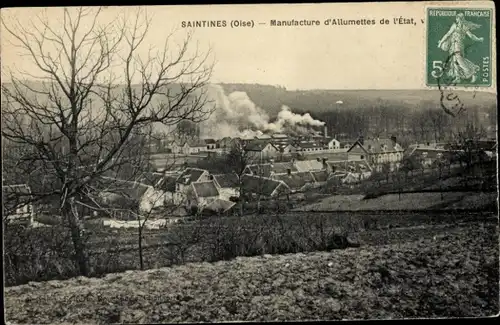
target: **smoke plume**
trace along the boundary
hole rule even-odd
[[[311,117],[310,113],[302,114],[293,113],[289,107],[283,105],[275,121],[271,122],[268,114],[262,109],[254,104],[246,93],[238,91],[225,95],[223,88],[219,85],[210,85],[208,93],[211,101],[215,104],[215,110],[208,120],[203,121],[201,131],[203,136],[215,138],[232,137],[250,138],[261,135],[265,133],[288,133],[295,134],[307,132],[307,127],[316,127],[323,126],[325,123]]]

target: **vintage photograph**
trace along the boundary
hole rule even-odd
[[[491,317],[499,314],[499,242],[495,9],[493,1],[219,5],[1,8],[1,101],[4,318],[7,324],[105,324],[365,320]]]

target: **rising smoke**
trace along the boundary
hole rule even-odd
[[[302,134],[307,132],[307,127],[317,127],[322,126],[326,123],[315,119],[308,113],[302,115],[293,113],[289,107],[283,105],[275,121],[271,122],[268,114],[262,109],[254,104],[246,93],[237,91],[226,96],[222,87],[218,85],[210,85],[208,92],[209,98],[215,105],[215,110],[208,120],[204,121],[201,126],[201,132],[203,136],[215,138],[232,137],[236,137],[249,138],[261,135],[265,133],[279,133]]]

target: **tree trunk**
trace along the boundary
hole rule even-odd
[[[86,249],[85,244],[82,238],[84,228],[82,223],[78,216],[76,206],[74,202],[74,198],[70,198],[63,208],[64,217],[68,219],[73,244],[75,252],[75,259],[78,267],[80,275],[85,276],[89,276],[88,257],[86,253]]]
[[[142,245],[143,233],[143,228],[144,224],[141,225],[140,220],[139,218],[138,237],[138,247],[139,253],[140,269],[143,270],[144,270],[143,251]]]

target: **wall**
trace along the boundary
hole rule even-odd
[[[219,188],[220,198],[224,200],[230,200],[228,199],[232,196],[234,196],[238,197],[239,195],[239,189],[236,187],[232,188]]]

